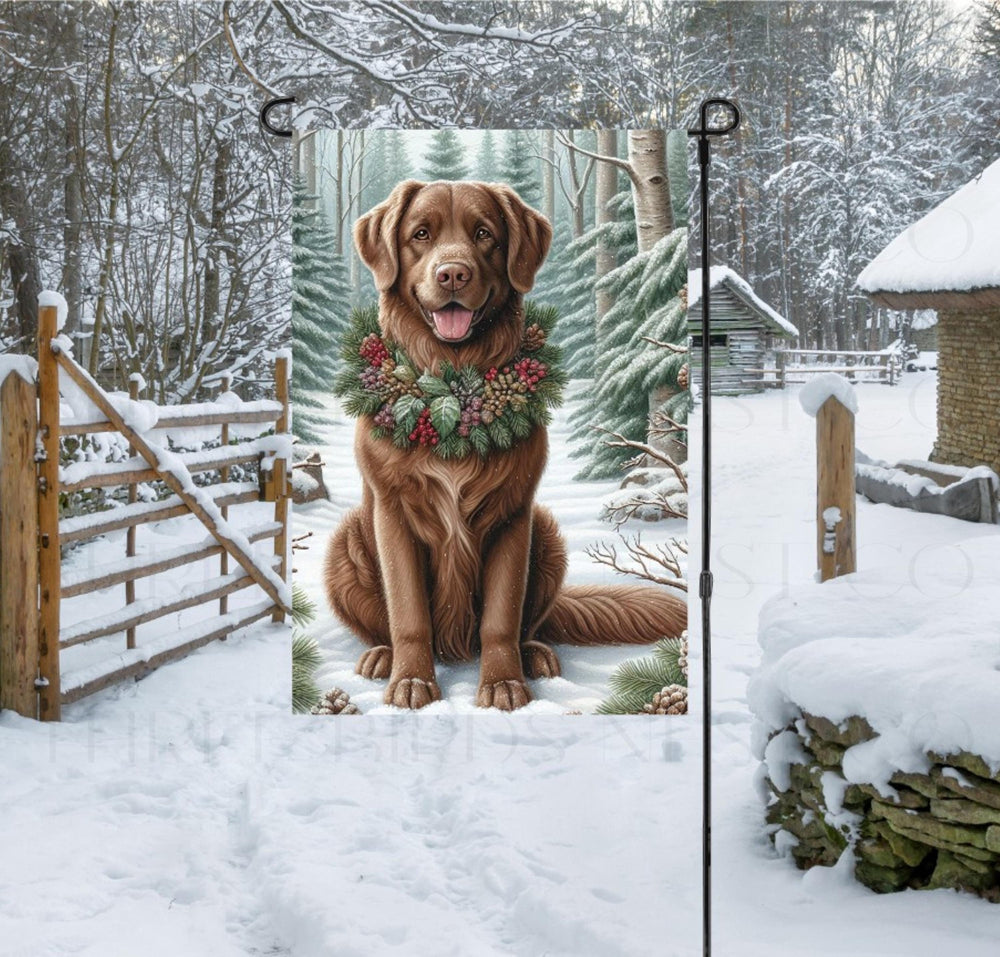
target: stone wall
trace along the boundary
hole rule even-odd
[[[963,466],[987,465],[1000,473],[1000,307],[978,307],[976,312],[940,311],[938,326],[938,373],[937,418],[938,434],[932,460]]]
[[[956,888],[1000,903],[1000,776],[979,757],[963,752],[946,755],[930,753],[927,773],[896,773],[890,780],[896,795],[888,796],[868,784],[849,784],[844,777],[841,761],[847,748],[877,736],[865,719],[857,716],[837,725],[822,717],[806,715],[785,731],[795,734],[804,760],[789,765],[788,786],[784,791],[767,779],[773,796],[767,814],[774,842],[791,846],[791,853],[800,868],[835,864],[847,847],[854,847],[856,879],[879,893],[907,888]]]

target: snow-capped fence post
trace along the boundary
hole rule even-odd
[[[38,637],[38,521],[36,465],[37,412],[36,407],[36,388],[17,372],[10,372],[0,386],[0,407],[2,411],[2,457],[0,461],[0,708],[12,710],[25,717],[36,718],[38,704],[35,680],[38,675],[39,654]]]
[[[289,497],[288,480],[288,464],[285,457],[279,453],[274,462],[273,480],[275,488],[275,502],[274,521],[280,525],[281,529],[274,541],[274,550],[279,560],[278,575],[287,582],[288,508]],[[282,407],[282,411],[276,423],[275,430],[277,435],[287,434],[290,428],[289,395],[289,361],[287,356],[281,355],[275,361],[275,378],[276,398]],[[284,608],[276,605],[272,618],[272,622],[284,622],[286,618]]]
[[[37,478],[39,598],[38,614],[39,632],[39,700],[38,717],[42,720],[58,721],[61,715],[60,642],[61,556],[59,522],[59,472],[60,404],[58,366],[51,345],[57,334],[57,306],[47,305],[39,309],[38,338],[38,432],[41,439],[40,459]]]
[[[820,582],[856,571],[855,542],[855,414],[857,410],[856,392],[847,379],[834,373],[818,375],[800,391],[800,402],[806,413],[816,418],[817,454],[817,553]]]

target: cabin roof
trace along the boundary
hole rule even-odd
[[[959,309],[969,305],[1000,306],[1000,158],[894,238],[858,276],[857,285],[880,303],[891,308],[930,308]]]
[[[778,313],[755,293],[749,283],[727,266],[712,266],[709,273],[710,287],[713,291],[724,287],[744,306],[750,314],[755,315],[776,332],[785,337],[797,337],[799,333],[797,327]],[[689,312],[701,302],[702,269],[688,271],[688,304]]]

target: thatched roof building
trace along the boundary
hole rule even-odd
[[[1000,472],[1000,159],[892,240],[859,276],[857,285],[880,304],[893,309],[935,309],[938,313],[937,340],[938,362],[938,435],[931,459],[957,465],[985,464]]]

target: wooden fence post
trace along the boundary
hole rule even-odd
[[[39,710],[35,680],[39,673],[38,593],[38,489],[35,458],[37,433],[36,387],[12,371],[0,386],[0,427],[2,431],[2,458],[0,462],[0,708],[12,710],[25,717],[36,718]]]
[[[136,526],[132,525],[127,529],[126,538],[126,555],[130,558],[135,557],[136,539]],[[127,606],[135,603],[135,580],[128,580],[125,584],[125,600]],[[138,400],[139,388],[138,380],[130,376],[128,389],[130,399],[134,401]],[[126,649],[134,649],[136,645],[135,638],[137,629],[133,626],[126,630]],[[130,484],[128,490],[128,504],[134,504],[137,500],[137,489],[135,484]],[[134,456],[137,452],[130,443],[129,448],[129,455]]]
[[[39,692],[39,719],[59,721],[61,714],[59,653],[60,611],[60,580],[61,564],[59,532],[59,373],[51,342],[56,335],[57,309],[53,306],[42,306],[39,311],[38,340],[38,372],[39,428],[44,456],[40,461],[38,470],[39,600],[39,676],[42,682]]]
[[[224,447],[228,445],[230,441],[229,422],[223,422],[220,431],[220,445]],[[229,554],[224,548],[220,556],[220,574],[226,576],[229,572]],[[222,376],[222,385],[220,395],[231,391],[232,377],[228,372]],[[219,613],[222,617],[228,613],[228,593],[219,599]],[[220,483],[228,483],[230,476],[230,470],[228,466],[224,466],[220,471]],[[229,509],[224,504],[220,509],[223,518],[228,521]]]
[[[817,432],[817,545],[820,582],[856,571],[855,543],[855,414],[832,394],[820,407],[816,416]]]
[[[274,521],[281,524],[281,530],[275,538],[274,546],[275,554],[279,556],[279,575],[284,581],[288,581],[287,557],[289,512],[288,463],[284,457],[276,457],[274,463],[275,508]],[[287,435],[290,427],[289,400],[289,365],[287,356],[280,356],[275,361],[275,375],[276,397],[282,406],[282,412],[276,423],[275,431],[276,435]],[[286,618],[285,610],[277,606],[272,617],[272,622],[284,622]]]
[[[786,370],[787,354],[782,350],[776,351],[777,368],[778,372],[777,376],[780,389],[784,390],[786,386]]]

